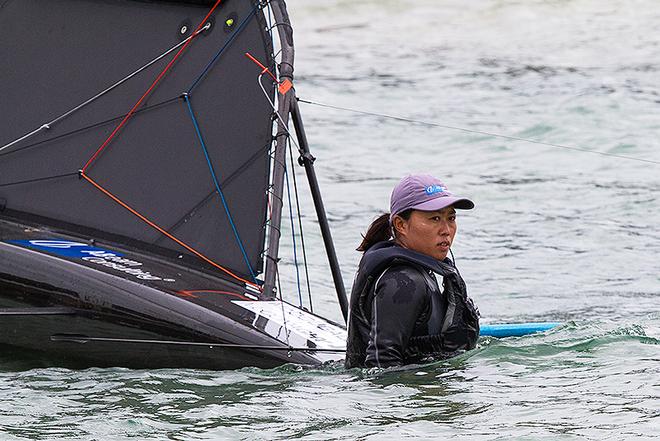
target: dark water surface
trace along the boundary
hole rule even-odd
[[[437,439],[601,440],[654,439],[660,431],[660,93],[660,12],[655,1],[576,0],[572,1],[457,0],[290,0],[289,4],[297,45],[297,91],[303,99],[469,129],[537,140],[592,151],[653,161],[647,162],[392,120],[301,104],[347,286],[357,265],[359,236],[375,216],[387,209],[391,187],[407,172],[430,172],[444,178],[451,189],[474,199],[477,209],[459,215],[459,233],[453,252],[485,322],[561,321],[567,324],[546,334],[510,339],[482,339],[478,349],[450,361],[396,371],[345,371],[338,365],[315,370],[288,365],[274,370],[245,369],[233,371],[90,369],[30,368],[5,356],[0,361],[0,440],[37,439],[370,439]],[[336,320],[340,317],[311,207],[303,196],[308,209],[304,217],[315,310]],[[290,239],[283,242],[283,280],[289,300],[297,301]]]

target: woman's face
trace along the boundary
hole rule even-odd
[[[408,221],[398,216],[394,217],[394,227],[397,232],[397,241],[404,247],[427,255],[439,260],[442,260],[446,258],[457,230],[456,219],[456,210],[451,206],[435,211],[425,211],[413,210]]]

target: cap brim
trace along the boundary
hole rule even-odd
[[[440,210],[449,206],[459,209],[465,209],[465,210],[474,208],[474,204],[471,200],[464,198],[445,196],[447,197],[441,197],[410,207],[413,209],[424,211],[433,211]]]

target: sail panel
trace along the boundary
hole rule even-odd
[[[135,210],[217,263],[246,276],[250,273],[233,231],[238,232],[253,271],[261,271],[269,171],[268,151],[272,137],[272,109],[257,82],[259,70],[243,55],[248,52],[272,67],[272,51],[262,11],[250,0],[225,0],[212,17],[213,28],[196,37],[136,112],[88,168],[86,174]],[[1,108],[6,119],[0,127],[0,147],[49,122],[180,44],[204,17],[214,2],[165,2],[66,0],[16,0],[5,2],[0,10],[0,24],[5,31],[0,50],[10,62],[0,75]],[[7,214],[74,226],[82,231],[123,238],[139,246],[161,249],[165,255],[195,255],[158,232],[76,175],[171,60],[177,49],[115,88],[54,125],[0,152],[0,198],[6,200]],[[199,130],[234,223],[233,228],[214,183],[195,124]],[[224,46],[224,52],[200,80],[195,81]],[[49,180],[10,185],[64,174],[73,175]],[[272,100],[276,89],[269,83],[267,92]],[[182,94],[187,92],[195,121]]]

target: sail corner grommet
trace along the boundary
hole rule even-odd
[[[204,24],[201,30],[202,35],[206,35],[210,34],[215,26],[215,18],[212,14],[207,20]]]
[[[186,39],[191,33],[193,29],[193,27],[192,22],[188,19],[185,20],[179,24],[177,32],[177,36],[180,41],[182,41]]]

